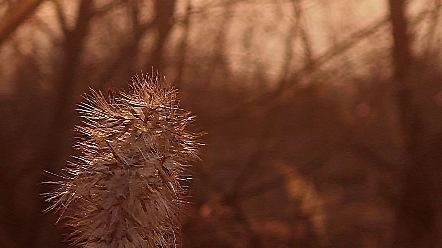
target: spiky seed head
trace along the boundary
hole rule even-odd
[[[186,166],[197,158],[197,150],[200,145],[197,140],[200,135],[187,130],[194,117],[189,112],[180,108],[176,89],[164,79],[155,74],[142,75],[133,77],[130,92],[116,92],[110,98],[98,91],[92,91],[78,107],[84,124],[75,128],[83,138],[75,145],[82,156],[73,158],[66,169],[58,188],[47,194],[47,200],[53,204],[47,209],[60,211],[61,216],[74,230],[71,235],[73,245],[83,247],[174,247],[177,243],[180,229],[179,220],[179,208],[184,196],[184,189],[181,183]]]

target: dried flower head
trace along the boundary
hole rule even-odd
[[[77,127],[78,132],[84,137],[75,145],[82,155],[71,160],[62,180],[55,183],[60,186],[48,194],[47,200],[53,203],[47,210],[56,209],[61,215],[74,230],[71,236],[74,246],[89,247],[176,247],[180,229],[179,205],[183,202],[184,190],[180,183],[184,178],[185,167],[197,157],[197,150],[200,144],[196,141],[200,134],[189,132],[187,126],[194,118],[189,112],[179,108],[176,89],[156,74],[136,76],[133,78],[130,93],[118,92],[108,99],[100,92],[93,91],[79,107],[79,111],[83,120],[83,125]]]

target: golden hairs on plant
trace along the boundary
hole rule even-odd
[[[180,182],[184,179],[185,167],[197,157],[197,150],[200,145],[197,141],[199,134],[189,132],[187,128],[194,118],[189,112],[180,108],[176,90],[164,79],[155,74],[137,76],[133,78],[130,92],[118,92],[108,99],[100,92],[94,91],[86,97],[86,101],[78,106],[84,124],[76,128],[83,138],[75,145],[82,155],[72,159],[62,180],[54,183],[59,185],[55,190],[47,194],[47,198],[52,204],[48,209],[56,209],[73,229],[71,236],[73,245],[81,247],[176,247],[180,233],[179,206],[183,202],[184,190]]]

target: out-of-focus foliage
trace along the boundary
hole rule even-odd
[[[392,55],[395,39],[390,14],[402,11],[390,7],[395,0],[215,0],[44,0],[32,10],[29,0],[0,0],[0,27],[10,27],[14,32],[0,37],[0,247],[65,247],[62,225],[55,225],[56,216],[40,212],[47,207],[39,194],[50,190],[39,182],[51,179],[43,171],[58,173],[65,163],[74,139],[73,127],[77,122],[75,105],[88,88],[127,87],[126,81],[136,72],[158,70],[180,89],[183,105],[198,115],[198,128],[208,132],[200,163],[194,167],[194,180],[191,185],[192,197],[182,221],[184,247],[404,247],[440,247],[442,243],[441,157],[442,141],[441,0],[408,0],[405,12],[411,54],[406,79],[412,93],[407,100],[412,101],[416,135],[411,135],[404,127],[405,114],[398,98],[398,90],[405,79],[395,77],[396,63]],[[22,9],[14,17],[19,25],[8,25],[12,10]],[[409,156],[407,147],[414,147],[413,156]]]

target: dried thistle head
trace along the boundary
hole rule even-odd
[[[177,90],[164,79],[155,74],[137,76],[133,78],[130,93],[118,92],[108,99],[100,92],[93,91],[79,107],[79,111],[83,120],[83,125],[77,127],[78,132],[85,137],[75,145],[82,155],[72,159],[62,180],[57,182],[59,188],[47,194],[47,200],[53,204],[47,209],[60,211],[61,215],[74,230],[71,236],[74,246],[87,247],[172,247],[176,246],[180,231],[179,208],[183,201],[184,191],[180,181],[184,180],[185,167],[197,157],[197,150],[200,145],[197,141],[199,134],[190,132],[186,129],[193,119],[192,115],[178,106]]]

